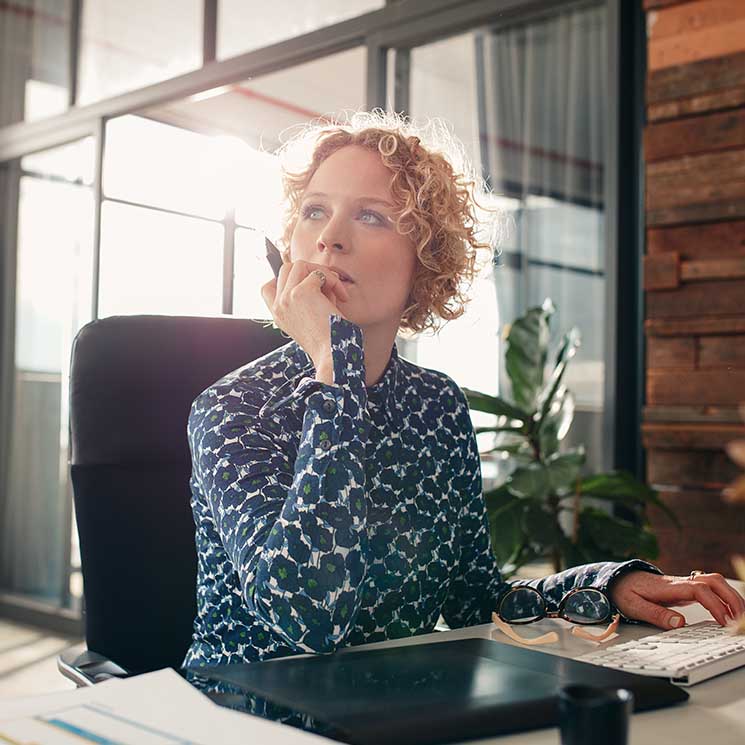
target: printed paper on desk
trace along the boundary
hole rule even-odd
[[[331,742],[326,738],[256,717],[220,707],[190,685],[171,668],[122,680],[113,680],[78,690],[0,703],[0,738],[19,743],[33,742],[42,745],[81,745],[85,743],[115,743],[119,745],[243,745],[251,739],[284,745]]]

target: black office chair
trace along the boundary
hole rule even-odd
[[[225,374],[289,342],[278,331],[254,321],[229,317],[114,316],[89,323],[80,330],[73,343],[70,376],[70,464],[84,584],[86,651],[76,655],[74,647],[58,656],[58,669],[80,687],[113,677],[125,677],[166,667],[179,667],[189,646],[196,609],[196,569],[195,528],[189,503],[191,464],[186,428],[191,404],[198,394]]]

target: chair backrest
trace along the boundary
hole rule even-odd
[[[190,507],[191,462],[186,430],[191,403],[201,392],[224,375],[288,342],[277,330],[249,320],[230,317],[112,316],[86,324],[73,342],[70,377],[70,464],[84,584],[86,637],[88,648],[137,673],[180,664],[190,643],[196,608],[196,569],[195,528]]]

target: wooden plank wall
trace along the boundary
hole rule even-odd
[[[647,123],[644,140],[646,168],[646,253],[644,261],[647,361],[643,440],[647,455],[647,480],[663,490],[663,499],[680,515],[683,531],[677,532],[658,512],[650,515],[662,545],[658,564],[665,572],[682,574],[696,567],[733,576],[730,557],[734,552],[745,553],[745,508],[726,505],[720,498],[721,490],[738,472],[722,448],[728,441],[745,435],[745,428],[737,413],[737,405],[745,401],[745,0],[643,0],[647,21]]]

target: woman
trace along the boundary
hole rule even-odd
[[[193,641],[183,664],[193,667],[335,650],[339,647],[431,632],[441,614],[452,628],[487,622],[509,583],[502,579],[490,546],[476,441],[465,396],[450,377],[399,358],[395,338],[399,330],[416,332],[461,315],[465,299],[460,287],[474,278],[477,250],[489,248],[476,237],[472,171],[451,166],[463,152],[451,137],[444,140],[447,157],[435,148],[425,148],[408,121],[379,112],[356,114],[348,125],[312,127],[306,134],[315,146],[307,167],[283,177],[289,210],[284,237],[284,263],[278,276],[261,289],[276,324],[293,339],[287,345],[225,376],[194,400],[188,428],[193,460],[192,492],[199,558],[198,608]],[[745,600],[717,574],[700,574],[696,579],[667,576],[645,561],[586,564],[530,583],[556,604],[571,589],[587,585],[605,590],[622,615],[668,629],[685,621],[665,606],[698,600],[721,624],[745,611]]]

